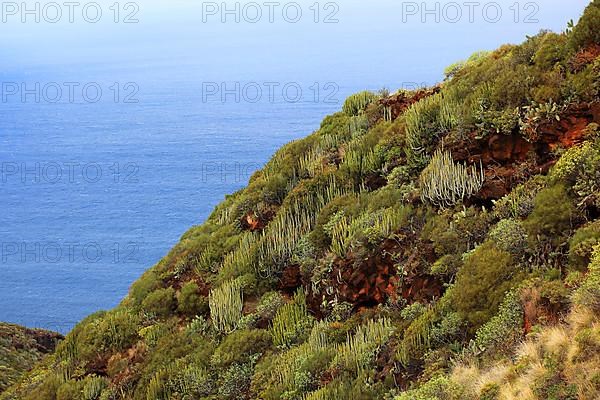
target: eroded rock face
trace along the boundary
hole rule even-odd
[[[386,98],[381,100],[380,104],[391,109],[392,119],[396,119],[406,111],[410,106],[424,98],[440,92],[441,88],[437,86],[432,88],[425,88],[412,92],[407,92],[401,91],[393,94]]]
[[[435,261],[436,257],[431,245],[419,241],[414,235],[408,234],[398,236],[397,240],[387,240],[378,248],[367,254],[355,254],[351,252],[344,259],[336,258],[327,284],[334,289],[333,293],[324,296],[328,301],[337,296],[337,300],[351,303],[355,308],[370,307],[385,303],[389,300],[394,301],[404,298],[409,304],[416,302],[428,302],[435,298],[440,298],[444,290],[443,284],[435,278],[422,272],[426,269],[423,264]],[[318,308],[322,301],[322,293],[318,296],[314,295],[311,304],[311,308]],[[398,266],[402,266],[402,271],[398,271]]]
[[[508,194],[512,188],[534,174],[547,173],[556,161],[553,151],[562,148],[567,149],[582,143],[585,139],[586,128],[591,123],[600,121],[600,103],[580,104],[571,107],[562,114],[560,120],[553,120],[542,123],[536,128],[536,141],[528,141],[517,132],[510,135],[491,134],[479,139],[479,132],[472,132],[467,139],[459,142],[450,143],[445,146],[452,154],[456,162],[465,162],[472,165],[482,165],[485,170],[486,180],[484,186],[476,198],[480,200],[496,200]]]

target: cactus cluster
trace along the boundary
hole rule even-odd
[[[485,179],[484,171],[481,164],[479,168],[473,167],[469,167],[463,164],[455,163],[450,152],[439,150],[433,155],[429,164],[422,173],[420,177],[420,181],[421,197],[423,201],[428,201],[433,204],[440,207],[451,207],[460,201],[473,195],[479,192],[483,186]]]
[[[343,112],[350,116],[356,116],[366,109],[366,107],[377,99],[378,97],[377,95],[369,91],[363,91],[350,96],[347,98],[343,106]]]
[[[237,329],[238,322],[242,316],[243,304],[243,295],[240,280],[231,280],[212,290],[209,296],[209,302],[210,312],[213,324],[217,331],[227,334],[232,332]]]
[[[273,320],[271,328],[271,334],[273,339],[273,343],[278,347],[285,348],[289,347],[295,343],[307,328],[309,328],[308,324],[312,324],[312,320],[309,316],[304,291],[302,288],[295,294],[293,301],[282,306],[278,311]]]
[[[370,321],[365,325],[360,326],[356,331],[354,335],[349,334],[345,343],[338,346],[336,357],[333,362],[333,364],[345,370],[352,372],[358,376],[362,375],[370,365],[379,349],[384,345],[393,333],[393,326],[390,320],[385,318],[375,321]]]
[[[438,138],[453,129],[458,124],[457,111],[457,107],[454,101],[438,93],[434,95],[424,98],[410,107],[405,113],[406,129],[407,154],[410,162],[416,166],[425,158],[430,148]]]

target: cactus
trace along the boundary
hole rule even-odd
[[[95,400],[99,398],[102,392],[108,385],[104,378],[95,376],[92,376],[85,379],[85,384],[83,388],[83,399],[88,400]]]
[[[454,101],[448,99],[441,94],[435,94],[421,100],[410,107],[405,113],[407,150],[409,162],[415,166],[419,166],[426,155],[428,150],[438,137],[448,132],[456,126],[458,122],[456,115],[457,113],[457,107]]]
[[[337,355],[333,362],[333,364],[346,370],[353,372],[358,376],[364,373],[367,369],[382,345],[387,341],[393,332],[393,328],[391,322],[385,318],[377,321],[370,321],[365,325],[360,326],[357,330],[354,335],[348,335],[346,343],[339,345],[337,351]]]
[[[293,301],[282,306],[278,311],[272,323],[271,334],[275,345],[285,348],[290,346],[296,342],[311,322],[309,316],[304,291],[301,287],[295,295]]]
[[[227,334],[236,330],[239,321],[242,316],[243,302],[243,297],[240,280],[233,280],[223,284],[218,288],[212,290],[209,296],[209,304],[211,316],[215,329],[220,332]]]
[[[422,173],[420,178],[421,194],[422,201],[428,201],[437,206],[444,207],[448,207],[452,206],[463,199],[473,195],[480,191],[483,185],[485,178],[483,167],[480,162],[480,168],[472,167],[467,167],[466,165],[454,163],[450,152],[444,152],[443,149],[437,151],[432,158],[429,165]]]
[[[366,107],[377,99],[377,95],[369,91],[364,91],[355,94],[347,98],[342,108],[343,112],[349,116],[356,116],[366,109]]]
[[[388,122],[392,122],[393,121],[392,108],[389,106],[385,106],[383,109],[383,117],[384,121]]]

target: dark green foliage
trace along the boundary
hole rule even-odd
[[[494,242],[499,249],[506,251],[517,257],[523,257],[527,248],[527,238],[528,240],[527,232],[520,221],[510,219],[501,220],[489,233],[489,239]]]
[[[131,287],[129,293],[130,298],[132,299],[135,305],[140,305],[146,297],[149,294],[160,287],[161,283],[155,271],[152,269],[145,272],[140,279],[137,280]]]
[[[583,15],[571,33],[569,38],[571,47],[575,50],[578,50],[592,44],[600,44],[600,0],[593,0],[587,7]]]
[[[472,330],[477,328],[489,320],[496,312],[506,293],[514,284],[518,277],[518,272],[509,253],[499,249],[490,242],[486,242],[469,255],[457,276],[456,287],[461,289],[453,291],[453,299],[455,307],[470,324]]]
[[[147,312],[154,314],[159,317],[165,317],[171,314],[175,309],[176,307],[175,290],[170,287],[169,288],[156,290],[147,296],[142,303],[142,309]]]
[[[594,247],[600,243],[600,221],[596,221],[581,228],[574,234],[569,243],[569,259],[570,267],[578,271],[584,271],[590,262]]]
[[[522,339],[523,330],[522,330],[524,314],[520,301],[518,291],[512,291],[507,294],[500,307],[498,314],[481,327],[476,333],[475,348],[477,352],[485,353],[489,357],[497,357],[504,354],[508,349],[512,349],[517,342]]]
[[[525,227],[533,238],[540,237],[554,238],[569,231],[571,226],[571,221],[574,215],[575,210],[564,186],[557,185],[543,190],[537,195],[533,212],[525,222]]]
[[[266,350],[270,348],[272,343],[271,336],[266,330],[243,330],[234,332],[226,337],[222,343],[218,346],[213,355],[211,361],[217,368],[221,370],[235,363],[240,364],[244,364],[251,361],[252,356],[264,354]]]
[[[184,315],[192,318],[200,314],[205,314],[209,311],[208,300],[206,297],[202,297],[199,293],[199,286],[194,282],[189,282],[183,286],[180,292],[177,296],[178,307],[178,311]]]

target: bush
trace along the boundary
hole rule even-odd
[[[221,374],[221,378],[219,384],[219,393],[224,399],[239,400],[248,398],[247,393],[250,388],[253,371],[253,368],[251,364],[234,364]]]
[[[569,243],[569,263],[571,268],[578,271],[584,271],[590,262],[594,247],[600,243],[600,221],[596,221],[579,229],[572,237]]]
[[[461,313],[461,317],[467,320],[471,324],[472,332],[485,323],[497,312],[506,292],[510,289],[517,278],[517,270],[509,253],[499,249],[491,242],[486,242],[469,255],[458,274],[455,289],[452,293],[456,308]]]
[[[600,0],[593,0],[586,8],[583,15],[573,30],[570,35],[570,45],[574,50],[578,50],[592,44],[600,44]]]
[[[313,320],[308,313],[304,292],[301,288],[295,295],[293,301],[284,305],[279,309],[272,322],[271,333],[275,345],[284,348],[289,347],[304,340],[307,336],[313,323]]]
[[[448,378],[443,376],[438,376],[423,384],[419,388],[407,391],[394,399],[397,400],[460,400],[464,399],[462,391],[460,386],[452,381]]]
[[[425,98],[416,103],[405,112],[406,126],[406,135],[408,164],[411,168],[420,169],[425,165],[427,158],[427,154],[430,154],[439,137],[448,132],[457,124],[456,110],[457,106],[453,101],[445,97],[441,94],[436,94]]]
[[[177,297],[178,301],[178,311],[184,315],[192,318],[200,314],[204,314],[208,312],[208,302],[206,298],[199,295],[199,286],[194,282],[189,282],[183,286]]]
[[[589,273],[583,284],[581,286],[574,294],[574,302],[579,305],[588,307],[596,312],[600,312],[600,245],[596,245],[593,256],[589,268]]]
[[[596,140],[587,142],[582,145],[571,148],[563,155],[551,172],[551,178],[553,182],[567,185],[577,197],[580,201],[592,196],[600,197],[598,194],[600,190],[600,140]],[[596,202],[600,205],[600,200],[596,198]]]
[[[234,280],[225,283],[218,288],[211,291],[209,298],[209,303],[212,321],[215,328],[222,333],[230,333],[237,329],[239,321],[242,316],[243,304],[243,297],[240,280]]]
[[[494,203],[494,215],[499,219],[511,219],[525,218],[532,213],[535,205],[535,199],[537,195],[545,186],[545,177],[537,176],[527,182],[516,187],[507,195]]]
[[[142,308],[147,312],[149,312],[159,317],[168,317],[174,311],[176,306],[175,291],[171,286],[170,288],[156,290],[147,296],[142,303]]]
[[[527,248],[527,238],[528,240],[527,232],[520,221],[512,219],[503,219],[489,232],[489,239],[500,249],[508,252],[517,258],[522,258]]]
[[[563,186],[558,185],[543,190],[536,196],[535,205],[533,212],[525,222],[525,226],[528,231],[534,238],[538,236],[543,236],[554,239],[567,233],[571,226],[571,220],[574,214],[574,209],[572,202]]]
[[[504,351],[512,351],[513,347],[521,338],[523,334],[523,311],[517,291],[511,291],[506,296],[499,310],[498,314],[480,328],[476,334],[475,345],[477,352],[485,352],[491,355],[496,355]]]
[[[147,296],[151,292],[159,288],[161,283],[156,273],[151,269],[143,274],[136,282],[132,284],[129,292],[129,296],[133,301],[135,305],[140,305]]]
[[[215,351],[212,357],[211,361],[217,368],[222,369],[228,367],[233,363],[243,364],[251,361],[252,356],[257,355],[262,355],[270,347],[272,342],[270,334],[264,330],[240,330],[228,335]]]

